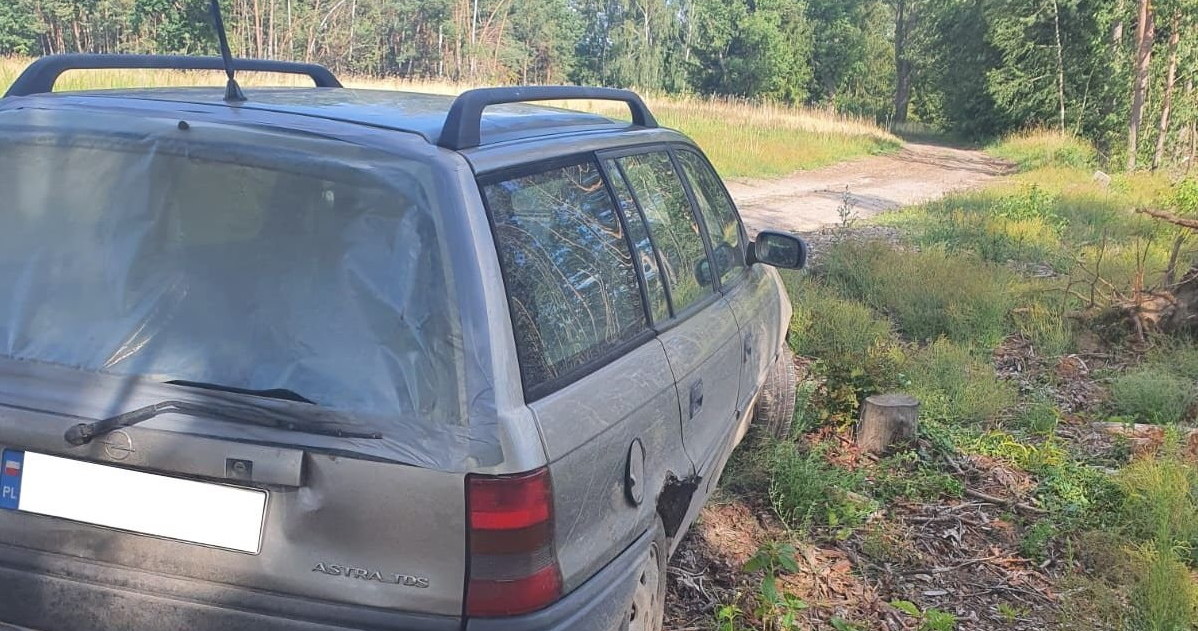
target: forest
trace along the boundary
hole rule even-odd
[[[465,84],[572,83],[630,87],[657,94],[697,94],[819,107],[871,119],[895,129],[934,129],[974,142],[1029,128],[1047,128],[1082,136],[1096,145],[1105,164],[1134,169],[1189,164],[1195,155],[1198,96],[1193,91],[1198,55],[1198,0],[222,0],[236,55],[320,62],[348,75],[446,80]],[[215,40],[207,15],[208,0],[6,0],[0,4],[0,55],[33,56],[65,52],[214,53]]]

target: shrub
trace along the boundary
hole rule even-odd
[[[1145,365],[1157,370],[1170,373],[1178,377],[1194,382],[1198,382],[1198,347],[1191,341],[1165,337],[1161,337],[1146,357]]]
[[[1198,178],[1190,178],[1178,182],[1165,196],[1167,204],[1180,214],[1191,216],[1198,215]]]
[[[1131,536],[1141,541],[1153,539],[1171,547],[1181,546],[1198,554],[1198,469],[1173,454],[1158,458],[1141,458],[1122,469],[1115,479],[1124,493],[1122,512],[1124,527]]]
[[[1150,366],[1141,368],[1115,378],[1111,385],[1111,402],[1114,409],[1118,414],[1130,417],[1141,422],[1157,424],[1175,424],[1183,419],[1194,400],[1193,384],[1189,381],[1159,368]]]
[[[791,328],[790,344],[798,354],[844,365],[859,363],[876,348],[896,344],[892,323],[861,303],[843,298],[832,289],[814,280],[803,279],[788,282],[788,290],[794,306]]]
[[[898,251],[883,243],[875,242],[860,244],[845,242],[832,248],[825,259],[824,274],[831,285],[877,309],[891,315],[902,332],[917,340],[931,340],[943,335],[957,342],[989,347],[996,345],[1004,337],[1007,314],[1012,305],[1011,287],[1014,279],[1009,271],[968,256],[951,254],[943,248],[931,248],[918,252]]]
[[[771,474],[770,497],[775,511],[791,528],[804,529],[815,527],[850,529],[860,524],[872,510],[872,506],[853,492],[862,484],[863,476],[859,473],[840,468],[828,463],[824,457],[825,449],[820,445],[804,452],[793,443],[782,443],[775,446],[768,458],[768,466]]]
[[[1140,628],[1150,631],[1185,631],[1193,628],[1194,621],[1198,619],[1198,585],[1191,576],[1189,568],[1179,560],[1175,549],[1158,543],[1142,545],[1136,551],[1136,578],[1132,594],[1133,616],[1139,623]]]
[[[904,373],[910,381],[909,389],[922,403],[921,415],[949,423],[976,423],[994,418],[1015,402],[1016,390],[1013,385],[998,378],[990,364],[973,356],[969,349],[942,338],[910,356],[904,367]]]
[[[1198,585],[1192,579],[1185,562],[1194,564],[1198,559],[1198,470],[1173,452],[1157,458],[1143,458],[1132,463],[1119,472],[1115,479],[1124,493],[1122,512],[1124,530],[1133,538],[1142,542],[1133,552],[1133,568],[1136,574],[1132,597],[1134,614],[1143,628],[1164,631],[1186,630],[1198,616]],[[1171,445],[1166,448],[1172,452],[1175,447]]]
[[[866,305],[839,296],[835,291],[815,280],[807,280],[789,282],[794,306],[790,342],[798,354],[816,359],[815,370],[824,381],[820,389],[811,395],[811,411],[803,419],[809,425],[815,419],[837,422],[847,422],[853,418],[861,400],[865,397],[896,388],[901,382],[900,368],[902,350],[890,321],[878,315]]]
[[[1056,210],[1057,198],[1035,183],[1033,183],[1022,188],[1018,193],[1000,198],[994,210],[994,216],[1013,221],[1038,220],[1045,220],[1055,229],[1059,231],[1064,225]]]

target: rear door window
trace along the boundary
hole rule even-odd
[[[713,292],[713,283],[706,269],[707,253],[697,220],[669,154],[665,152],[654,152],[618,158],[620,165],[645,216],[653,242],[661,255],[661,262],[675,313],[681,312]]]
[[[693,151],[681,150],[676,152],[676,157],[692,189],[696,203],[710,239],[715,266],[721,285],[725,285],[740,276],[745,267],[745,256],[740,224],[732,202],[715,171],[710,167],[706,160]]]
[[[660,271],[658,256],[654,248],[644,219],[618,166],[614,160],[605,160],[604,164],[627,226],[644,281],[652,319],[656,322],[667,320],[670,316],[669,305]]]
[[[542,393],[552,389],[555,382],[610,354],[645,330],[647,322],[631,250],[621,221],[597,163],[587,162],[507,179],[484,186],[484,195],[490,212],[507,291],[524,384],[529,393]]]

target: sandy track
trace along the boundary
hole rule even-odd
[[[906,205],[919,203],[938,198],[950,192],[975,187],[1012,170],[1012,166],[978,151],[910,143],[894,154],[859,159],[778,179],[758,180],[739,179],[727,183],[751,235],[766,227],[797,232],[808,232],[839,223],[838,208],[842,206],[847,189],[857,217],[865,218]]]

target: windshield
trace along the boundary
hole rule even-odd
[[[100,372],[221,385],[252,390],[289,389],[322,406],[347,411],[460,422],[458,326],[451,301],[426,168],[391,158],[384,178],[376,174],[379,157],[340,142],[160,121],[154,129],[123,135],[91,129],[7,127],[0,121],[0,355]]]

